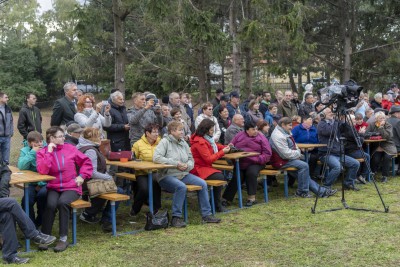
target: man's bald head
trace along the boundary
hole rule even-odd
[[[243,116],[239,114],[235,114],[232,119],[233,120],[233,124],[234,123],[240,127],[244,127],[244,120]]]

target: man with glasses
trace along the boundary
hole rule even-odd
[[[11,138],[14,132],[12,111],[7,104],[9,99],[6,93],[0,92],[0,148],[2,159],[1,165],[3,162],[8,165],[10,156],[10,146]]]
[[[297,109],[295,105],[292,101],[293,97],[293,95],[292,91],[289,90],[285,91],[285,92],[283,101],[278,105],[278,114],[280,114],[284,117],[294,118],[292,117],[298,115]]]
[[[41,122],[42,124],[42,117],[39,108],[35,106],[37,99],[36,95],[32,94],[33,93],[28,93],[25,98],[26,102],[23,105],[19,113],[17,128],[25,141],[29,132],[34,131],[42,133]]]
[[[65,125],[69,122],[74,120],[74,116],[76,112],[77,85],[72,82],[68,82],[63,86],[65,96],[55,101],[53,108],[53,113],[51,117],[51,121],[50,126],[56,126]]]
[[[214,133],[213,137],[216,143],[217,142],[218,142],[221,135],[221,133],[218,122],[217,118],[213,116],[213,106],[209,101],[202,106],[202,113],[196,118],[195,122],[195,126],[196,130],[199,124],[200,124],[202,120],[206,119],[206,118],[211,120],[215,123],[214,128]]]

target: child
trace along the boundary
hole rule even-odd
[[[30,131],[27,136],[27,141],[24,141],[24,147],[20,150],[20,154],[17,167],[21,170],[28,170],[32,171],[37,172],[36,165],[36,152],[44,146],[43,142],[43,138],[40,133],[35,131]],[[29,186],[29,216],[31,220],[35,223],[36,227],[41,226],[42,222],[42,215],[46,207],[46,201],[47,195],[46,182],[40,182],[36,183],[31,183]],[[35,215],[34,206],[35,202],[37,202],[37,215],[35,219]],[[23,196],[22,201],[22,205],[25,211],[24,198]]]

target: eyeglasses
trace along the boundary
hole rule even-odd
[[[207,110],[212,110],[210,111],[214,110],[212,108],[208,108]]]
[[[54,138],[65,138],[65,135],[60,135],[58,136],[54,136]]]

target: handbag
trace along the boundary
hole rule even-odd
[[[273,150],[272,151],[272,155],[270,159],[270,162],[273,167],[277,169],[283,168],[281,167],[286,164],[289,160],[282,159],[278,153]]]
[[[117,191],[117,187],[113,179],[108,180],[98,179],[92,179],[86,182],[86,184],[88,189],[89,195],[92,199],[100,195],[108,193],[116,193]]]
[[[146,216],[146,221],[145,230],[150,231],[152,230],[165,229],[168,227],[169,223],[169,215],[167,210],[165,211],[161,211],[161,210],[156,213],[157,214],[153,214],[150,212],[148,212]]]
[[[99,150],[102,155],[104,155],[104,157],[108,157],[106,156],[111,152],[111,148],[110,141],[109,139],[102,139],[100,143]]]
[[[116,152],[109,152],[107,155],[107,159],[111,161],[118,161],[122,158],[128,158],[128,161],[130,161],[134,159],[132,151],[120,151]]]

